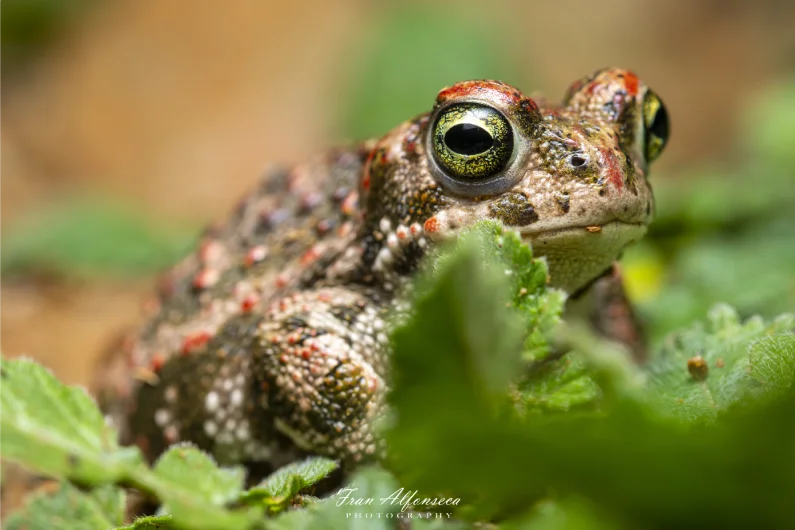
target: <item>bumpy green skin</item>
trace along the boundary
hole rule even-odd
[[[404,309],[401,295],[428,249],[481,219],[493,218],[515,228],[549,259],[553,284],[574,292],[584,290],[606,272],[625,245],[642,236],[653,209],[643,145],[642,102],[647,89],[631,72],[608,68],[575,83],[562,107],[541,107],[512,87],[492,81],[462,82],[440,92],[433,111],[401,125],[381,139],[326,154],[290,170],[270,172],[223,225],[208,230],[197,250],[162,278],[157,299],[148,305],[150,318],[141,331],[124,341],[106,360],[96,386],[105,409],[120,428],[125,442],[139,444],[152,459],[173,443],[187,440],[212,453],[219,461],[278,467],[309,452],[339,458],[348,468],[379,453],[379,443],[370,429],[382,410],[382,399],[387,382],[387,315]],[[457,191],[431,155],[429,125],[452,104],[475,101],[495,108],[510,122],[517,150],[508,167],[496,175],[510,184],[503,191],[475,196]]]

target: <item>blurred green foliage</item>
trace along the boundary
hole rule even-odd
[[[657,216],[647,237],[641,245],[628,250],[624,262],[631,282],[636,275],[634,290],[656,340],[661,340],[667,332],[686,325],[703,315],[715,302],[724,302],[736,307],[742,316],[757,314],[770,317],[795,307],[795,167],[795,79],[770,88],[751,101],[741,121],[742,125],[734,164],[717,168],[693,169],[683,176],[652,177],[657,203]]]
[[[241,467],[219,468],[211,457],[186,444],[172,446],[149,468],[137,447],[119,447],[117,432],[107,424],[92,398],[81,388],[66,387],[43,367],[30,360],[0,360],[3,380],[0,396],[2,407],[0,438],[3,458],[21,463],[29,468],[62,481],[61,487],[42,496],[34,497],[23,511],[7,522],[9,528],[51,529],[56,528],[104,529],[122,524],[124,516],[124,497],[120,488],[106,489],[109,484],[130,486],[161,502],[169,519],[145,520],[134,528],[145,528],[160,523],[162,528],[171,528],[171,515],[179,524],[176,528],[206,529],[223,528],[249,528],[265,512],[273,516],[292,506],[300,506],[313,500],[299,496],[299,492],[323,478],[336,468],[338,464],[326,459],[315,458],[285,466],[254,487],[244,491],[245,470]],[[75,490],[69,482],[92,490],[86,494]],[[239,509],[227,510],[229,504],[235,504]]]
[[[357,42],[351,76],[354,81],[349,90],[348,100],[343,102],[341,121],[343,134],[349,138],[362,139],[380,136],[402,122],[430,109],[437,93],[441,88],[462,80],[489,78],[510,81],[517,75],[504,38],[495,25],[487,23],[489,14],[470,2],[443,5],[413,0],[405,2],[377,2],[373,19],[379,22],[364,28],[364,36]]]
[[[55,492],[40,492],[30,497],[25,512],[15,513],[6,518],[4,526],[5,530],[32,530],[54,528],[62,530],[81,530],[99,528],[105,529],[118,527],[124,523],[124,506],[125,496],[121,489],[110,486],[100,486],[87,493],[67,482],[62,482]]]
[[[3,70],[10,66],[16,66],[22,64],[51,42],[56,37],[63,27],[85,11],[95,0],[4,0],[0,9],[0,40]]]
[[[93,196],[71,198],[52,205],[45,212],[36,212],[2,240],[2,258],[1,265],[3,276],[33,272],[63,275],[67,277],[95,278],[116,275],[145,277],[170,266],[191,249],[197,237],[193,230],[153,224],[143,213],[118,200]]]

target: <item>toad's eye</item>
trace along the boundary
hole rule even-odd
[[[432,141],[435,160],[454,179],[471,182],[486,179],[500,172],[505,168],[512,156],[514,145],[512,128],[505,117],[495,109],[484,105],[472,103],[461,103],[450,107],[441,112],[434,123]]]
[[[649,90],[646,95],[643,104],[643,108],[645,155],[648,163],[658,158],[667,143],[669,135],[669,122],[667,110],[658,96],[653,92]]]

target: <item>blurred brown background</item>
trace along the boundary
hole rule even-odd
[[[27,0],[6,0],[3,4],[2,163],[2,234],[6,253],[5,241],[34,240],[44,224],[60,224],[64,218],[48,214],[80,196],[111,198],[109,209],[131,210],[146,223],[191,236],[203,224],[222,216],[270,163],[290,163],[331,144],[348,142],[367,133],[376,134],[430,106],[438,88],[461,77],[500,77],[528,92],[539,90],[553,98],[560,98],[569,83],[599,67],[614,65],[633,69],[666,100],[673,123],[672,141],[655,172],[669,179],[691,166],[708,164],[733,165],[743,122],[738,110],[756,91],[790,76],[795,68],[795,3],[783,0],[731,1],[570,0],[566,2],[493,1],[487,4],[341,1],[194,2],[170,0],[79,1],[67,9],[42,0],[31,2],[44,11],[32,14],[20,5]],[[2,289],[2,348],[5,355],[28,355],[43,361],[67,382],[86,382],[94,359],[115,332],[136,321],[140,304],[150,290],[152,272],[163,263],[120,273],[114,266],[73,273],[45,255],[4,271]],[[56,231],[42,246],[64,245],[68,257],[71,236]],[[103,224],[100,215],[81,222]]]

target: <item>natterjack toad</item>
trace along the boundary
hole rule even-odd
[[[191,441],[220,460],[278,467],[308,452],[335,457],[350,466],[376,453],[379,443],[370,428],[381,410],[388,362],[387,317],[401,302],[400,294],[428,249],[482,219],[496,219],[520,232],[549,263],[552,284],[587,302],[589,315],[604,333],[638,348],[639,341],[613,263],[626,245],[643,237],[654,210],[648,166],[663,151],[668,135],[668,118],[661,100],[631,72],[610,67],[574,83],[560,106],[541,105],[510,86],[494,81],[467,81],[442,89],[431,112],[400,125],[381,139],[323,155],[291,169],[269,173],[255,191],[242,200],[226,223],[207,232],[196,250],[161,281],[157,306],[149,323],[107,359],[100,394],[126,442],[137,443],[152,458],[177,441]]]

